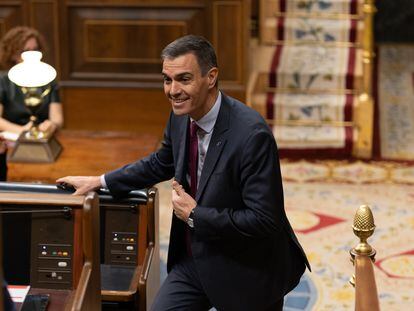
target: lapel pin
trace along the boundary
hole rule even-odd
[[[216,145],[218,148],[221,144],[221,141],[218,141]]]

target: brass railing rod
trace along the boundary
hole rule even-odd
[[[364,19],[364,24],[363,47],[363,55],[362,53],[363,61],[363,72],[364,82],[363,86],[364,88],[363,92],[367,94],[371,97],[372,95],[372,88],[373,60],[375,56],[374,49],[374,20],[374,15],[377,11],[374,4],[374,0],[365,0],[363,5]]]
[[[291,12],[275,12],[274,14],[273,12],[273,17],[282,17],[287,18],[285,17],[296,18],[317,18],[328,19],[347,20],[362,20],[364,16],[362,15],[353,14],[339,13],[319,13],[315,12],[311,13]]]
[[[362,44],[360,43],[344,42],[340,41],[336,42],[331,42],[312,40],[270,40],[264,39],[265,44],[286,45],[316,45],[326,47],[353,47],[358,49],[362,48]]]
[[[266,121],[269,125],[278,126],[299,126],[320,127],[354,127],[355,123],[351,121],[327,121],[305,120],[278,120],[266,119]]]
[[[295,94],[318,95],[356,95],[356,90],[346,89],[311,89],[289,88],[282,88],[278,87],[274,88],[270,87],[266,87],[268,88],[265,88],[264,92],[287,93]]]
[[[376,11],[374,0],[364,0],[363,8],[362,9],[364,16],[364,31],[362,41],[362,67],[363,79],[361,89],[362,92],[359,97],[357,108],[355,111],[354,116],[355,121],[360,125],[360,131],[356,143],[354,144],[353,153],[357,157],[370,159],[372,155],[374,124],[374,100],[372,95],[373,75],[373,60],[375,56],[374,47],[374,15]]]

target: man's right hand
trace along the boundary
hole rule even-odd
[[[97,190],[102,187],[100,179],[100,176],[65,176],[67,177],[60,178],[56,180],[56,183],[63,183],[68,184],[73,186],[76,190],[73,194],[74,195],[84,195],[91,191]]]

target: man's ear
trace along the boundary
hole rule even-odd
[[[215,87],[217,79],[218,79],[218,68],[216,67],[212,67],[207,74],[208,75],[209,89]]]

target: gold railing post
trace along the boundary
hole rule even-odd
[[[358,311],[375,311],[379,310],[379,304],[377,291],[373,267],[373,263],[375,260],[376,251],[368,244],[367,239],[375,232],[375,227],[373,215],[369,206],[367,205],[361,205],[357,211],[354,218],[353,231],[356,236],[361,240],[359,242],[355,247],[350,250],[351,261],[355,267],[355,274],[351,277],[350,282],[355,288],[355,310]]]
[[[354,155],[361,158],[370,158],[372,154],[374,115],[374,105],[372,93],[373,77],[373,60],[375,56],[374,47],[374,38],[373,23],[374,15],[377,11],[374,4],[374,0],[364,0],[363,9],[363,20],[364,26],[362,48],[362,62],[363,80],[361,93],[357,99],[354,116],[358,131],[358,137],[353,150]]]
[[[367,239],[375,232],[375,227],[373,215],[369,206],[367,205],[361,205],[358,209],[356,213],[354,218],[353,231],[356,236],[361,240],[350,252],[353,258],[357,255],[368,256],[374,259],[376,252],[367,242]]]

